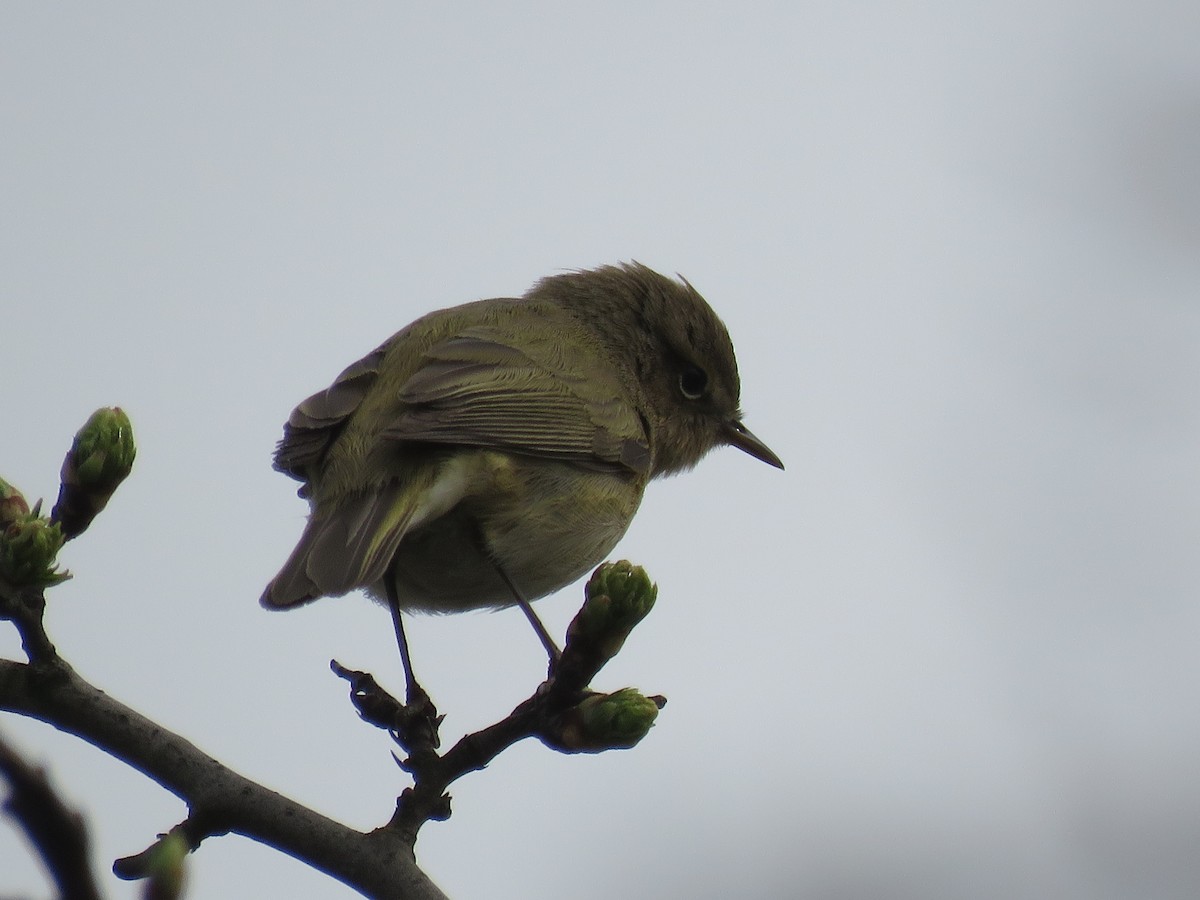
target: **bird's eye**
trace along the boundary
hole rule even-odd
[[[697,400],[704,394],[708,383],[708,377],[702,369],[695,365],[690,364],[685,366],[679,377],[679,384],[681,392],[686,399]]]

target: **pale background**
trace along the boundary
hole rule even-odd
[[[269,462],[290,408],[419,313],[481,297],[518,294],[545,273],[631,258],[688,276],[727,321],[739,352],[747,421],[789,464],[783,474],[727,448],[688,475],[653,486],[618,554],[647,565],[661,587],[660,604],[597,684],[666,693],[671,702],[641,748],[597,757],[563,758],[529,741],[454,787],[454,818],[424,829],[420,862],[453,898],[1192,898],[1200,894],[1200,69],[1200,4],[1017,1],[1013,3],[544,4],[5,4],[0,10],[0,405],[4,419],[0,475],[52,501],[69,437],[97,405],[122,404],[132,415],[141,452],[133,475],[89,533],[62,554],[75,579],[50,594],[52,638],[84,676],[250,776],[361,829],[384,822],[403,783],[383,734],[356,721],[330,657],[401,683],[386,612],[356,595],[285,615],[261,611],[256,598],[300,533],[305,507]],[[417,620],[411,631],[418,670],[447,715],[447,739],[495,720],[530,691],[542,672],[541,651],[518,612]],[[183,818],[178,800],[78,740],[6,715],[0,725],[91,818],[98,872]],[[208,842],[192,860],[190,897],[348,897],[349,890],[275,852],[234,836]],[[24,841],[0,822],[0,894],[48,895]],[[577,586],[539,606],[560,631],[580,602]],[[6,625],[0,653],[20,654]]]

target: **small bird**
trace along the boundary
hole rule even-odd
[[[723,323],[689,282],[665,277],[640,264],[631,263],[546,277],[520,298],[487,299],[430,313],[412,323],[339,375],[331,387],[303,401],[291,414],[275,453],[274,468],[300,481],[312,511],[295,550],[261,596],[262,605],[278,610],[363,588],[398,611],[452,612],[484,607],[524,606],[570,583],[601,562],[627,530],[650,479],[690,469],[715,446],[732,445],[781,470],[782,461],[741,423],[740,386],[732,342]]]

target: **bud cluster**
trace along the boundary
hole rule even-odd
[[[51,519],[61,525],[64,539],[71,539],[82,533],[105,506],[118,486],[130,473],[136,454],[131,423],[124,411],[117,407],[98,409],[78,432],[62,466],[60,491]]]
[[[571,649],[600,656],[604,660],[611,659],[621,648],[631,631],[652,609],[657,597],[657,588],[643,568],[626,561],[601,564],[587,582],[585,603],[572,621],[567,632],[568,653]]]
[[[543,741],[561,751],[573,753],[595,753],[613,749],[630,749],[645,737],[654,723],[660,708],[656,698],[646,697],[634,688],[625,688],[609,694],[594,693],[589,695],[560,716],[556,727],[543,736]]]
[[[56,571],[56,556],[64,541],[60,525],[40,516],[40,501],[31,511],[21,492],[0,478],[0,576],[14,586],[30,585],[47,586],[56,584],[70,577],[68,573]]]

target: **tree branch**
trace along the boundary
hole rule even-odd
[[[641,568],[624,561],[602,564],[587,582],[585,603],[570,624],[564,649],[553,659],[547,679],[503,720],[462,738],[444,754],[438,754],[440,717],[426,693],[404,704],[381,687],[369,673],[350,670],[333,660],[330,668],[349,683],[351,700],[363,720],[387,730],[407,755],[399,764],[412,775],[415,783],[398,797],[395,815],[383,829],[399,835],[411,846],[425,821],[447,819],[450,814],[450,797],[444,792],[451,783],[467,773],[482,769],[511,744],[533,736],[550,748],[565,753],[594,753],[632,747],[644,737],[667,700],[660,696],[646,697],[630,687],[607,695],[588,689],[591,680],[618,651],[631,631],[653,607],[658,591]]]
[[[593,692],[586,686],[653,606],[657,590],[642,569],[623,562],[601,565],[588,582],[585,603],[569,627],[565,647],[546,680],[504,720],[461,739],[444,754],[437,754],[439,717],[429,700],[416,706],[405,705],[382,689],[369,674],[351,671],[334,663],[334,671],[351,683],[351,700],[366,721],[388,730],[408,755],[400,764],[413,775],[414,785],[398,797],[394,814],[386,825],[366,833],[354,831],[240,775],[192,745],[89,684],[57,653],[40,626],[44,600],[40,590],[13,588],[0,578],[0,618],[11,619],[26,639],[30,663],[0,660],[0,709],[37,718],[83,739],[137,769],[185,801],[190,813],[169,835],[194,850],[208,837],[234,832],[281,850],[370,896],[426,900],[445,897],[416,865],[412,846],[423,823],[449,817],[448,785],[462,775],[482,768],[510,745],[530,736],[563,753],[592,753],[633,746],[647,733],[665,700],[626,689],[609,695]],[[116,862],[114,872],[125,879],[150,876],[156,847]]]
[[[62,897],[76,898],[80,900],[101,900],[90,865],[88,833],[83,818],[64,803],[49,781],[44,770],[28,763],[4,740],[0,738],[0,773],[9,783],[12,792],[2,806],[22,828],[42,858]]]
[[[383,829],[364,834],[332,820],[229,769],[181,737],[165,729],[91,685],[59,657],[49,662],[27,664],[0,659],[0,709],[34,717],[83,739],[137,769],[186,802],[190,811],[187,837],[193,847],[206,837],[234,832],[277,849],[307,863],[368,896],[402,898],[406,900],[444,900],[445,896],[416,865],[411,849],[400,836]]]

